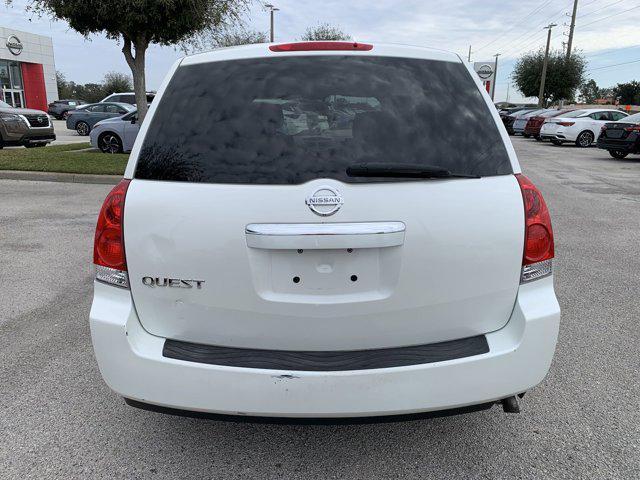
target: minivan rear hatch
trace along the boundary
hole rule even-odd
[[[207,56],[184,62],[155,102],[139,149],[135,174],[127,194],[124,222],[125,247],[133,299],[140,321],[149,332],[162,337],[211,345],[290,350],[345,350],[417,345],[475,336],[501,328],[510,318],[518,289],[523,250],[524,221],[522,199],[509,156],[490,108],[464,64],[452,61],[377,55],[373,52],[310,55],[270,54],[261,58],[222,60]],[[421,171],[437,168],[451,175],[373,176],[349,168],[355,165],[411,166]]]

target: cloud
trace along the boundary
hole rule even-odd
[[[510,71],[516,58],[523,53],[545,47],[546,34],[542,27],[551,22],[559,24],[554,28],[552,47],[560,49],[564,40],[573,0],[539,0],[535,3],[518,0],[402,0],[381,0],[374,2],[362,0],[272,0],[279,9],[275,16],[276,42],[299,39],[307,27],[326,22],[340,27],[358,40],[424,45],[453,51],[465,58],[471,44],[474,60],[489,60],[497,52],[501,52],[497,98],[505,96]],[[99,35],[88,40],[69,29],[65,23],[27,15],[24,10],[28,0],[14,0],[14,8],[0,7],[2,25],[46,35],[53,36],[57,67],[76,82],[99,81],[106,72],[112,70],[129,72],[118,44]],[[607,51],[606,55],[593,56],[593,65],[602,65],[640,58],[639,51],[629,47],[640,44],[637,26],[640,22],[640,7],[624,13],[631,7],[629,2],[609,0],[580,1],[574,46],[589,56]],[[147,76],[150,88],[157,88],[167,70],[181,53],[171,48],[154,46],[149,50]],[[593,71],[594,78],[603,84],[632,79],[636,69],[620,67],[619,69]],[[255,3],[247,17],[247,23],[251,28],[262,31],[269,30],[269,14],[263,7]]]

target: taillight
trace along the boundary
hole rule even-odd
[[[627,127],[624,130],[628,132],[640,132],[640,125],[633,125],[635,126]]]
[[[338,50],[361,51],[371,51],[374,45],[354,42],[326,41],[311,41],[309,42],[301,42],[273,45],[269,46],[269,50],[276,52],[310,51],[327,50]]]
[[[129,286],[124,247],[123,226],[123,218],[126,192],[130,183],[129,179],[123,179],[112,189],[105,199],[98,217],[94,243],[94,262],[96,270],[96,280],[125,288]]]
[[[572,126],[576,123],[574,122],[558,122],[559,125],[567,127]]]
[[[549,211],[541,193],[527,177],[521,174],[516,174],[523,198],[525,217],[524,251],[522,264],[521,283],[524,283],[548,276],[552,271],[552,259],[554,255],[554,240]]]

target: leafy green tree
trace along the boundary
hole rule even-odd
[[[127,92],[133,90],[132,81],[130,76],[119,72],[112,71],[105,74],[103,81],[103,89],[105,96],[118,92]]]
[[[103,32],[108,37],[121,43],[123,53],[132,73],[135,94],[140,119],[143,119],[147,111],[145,67],[146,51],[151,44],[172,45],[189,42],[194,36],[217,30],[221,25],[238,22],[251,0],[32,0],[28,7],[37,14],[50,16],[67,22],[71,28],[86,36]]]
[[[301,40],[306,41],[337,40],[351,40],[351,36],[340,29],[339,27],[333,26],[327,23],[323,23],[313,27],[309,27],[305,32],[301,39]]]
[[[632,81],[627,83],[620,83],[613,87],[613,96],[619,100],[620,104],[627,105],[631,104],[636,105],[640,105],[640,82],[636,81]]]
[[[189,43],[182,46],[185,53],[189,53],[205,51],[217,48],[228,47],[243,45],[265,43],[270,42],[267,33],[259,31],[236,28],[237,29],[221,29],[217,31],[208,32],[192,39]]]
[[[579,100],[583,103],[589,104],[593,104],[597,98],[601,98],[601,90],[593,78],[582,84],[579,88],[580,93],[579,96]]]
[[[556,102],[562,99],[572,99],[577,89],[584,81],[586,62],[582,55],[573,53],[569,59],[560,51],[552,51],[549,55],[543,100],[544,105],[550,102]],[[519,91],[526,97],[538,97],[544,60],[544,50],[528,53],[519,58],[516,63],[512,75],[513,80]]]

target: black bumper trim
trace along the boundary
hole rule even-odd
[[[127,398],[124,398],[126,404],[133,407],[152,412],[184,417],[204,419],[236,423],[278,424],[287,425],[344,425],[363,424],[392,423],[444,417],[478,412],[490,409],[497,402],[490,402],[450,409],[408,414],[356,417],[265,417],[245,415],[230,415],[186,410],[160,406]]]
[[[271,350],[240,348],[205,345],[169,339],[166,340],[163,349],[163,357],[192,362],[232,367],[294,371],[341,371],[374,369],[426,364],[468,357],[488,353],[489,348],[485,335],[480,335],[468,338],[423,345],[378,349],[343,351],[305,351]]]

